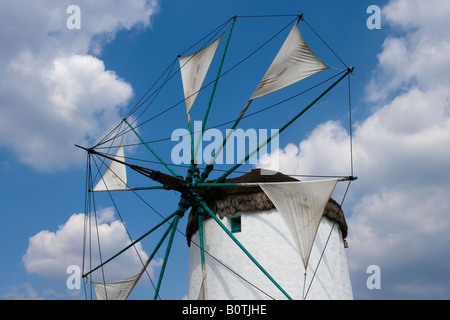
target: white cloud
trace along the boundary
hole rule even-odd
[[[85,223],[85,214],[73,214],[64,225],[59,226],[58,230],[54,232],[46,230],[40,232],[30,238],[28,249],[22,260],[28,273],[35,273],[50,279],[61,281],[65,281],[68,276],[66,272],[68,266],[73,265],[81,266],[83,259],[83,238]],[[93,221],[91,229],[98,230],[98,237],[100,238],[101,252],[103,259],[109,258],[128,245],[130,241],[122,223],[114,218],[114,210],[109,207],[98,212],[97,227]],[[125,279],[138,273],[142,268],[142,264],[134,249],[131,248],[105,266],[106,281]],[[149,258],[139,242],[135,247],[144,262]],[[98,250],[98,245],[96,241],[97,235],[96,231],[92,235],[92,250]],[[93,252],[92,266],[99,265],[99,257],[98,252]],[[153,277],[153,268],[160,265],[160,261],[156,260],[148,268],[149,274]],[[101,271],[94,275],[94,281],[102,281]]]
[[[27,56],[11,62],[8,97],[11,103],[5,101],[0,112],[2,116],[0,134],[3,138],[2,144],[13,148],[18,154],[21,161],[38,169],[51,170],[63,169],[79,160],[79,153],[74,147],[75,143],[87,145],[92,142],[91,138],[98,137],[120,121],[120,108],[132,96],[132,90],[129,84],[118,78],[114,72],[106,70],[102,61],[95,57],[88,55],[72,55],[67,57],[53,59],[51,66],[43,67]]]
[[[125,106],[133,95],[132,87],[112,71],[108,70],[101,59],[92,55],[100,53],[103,45],[113,40],[118,30],[136,27],[148,27],[152,16],[157,12],[158,6],[157,1],[117,1],[113,3],[106,1],[76,1],[81,10],[81,30],[69,30],[66,26],[67,15],[66,10],[74,1],[0,1],[0,39],[3,48],[0,54],[0,141],[0,145],[12,149],[20,161],[39,170],[59,170],[82,163],[82,154],[73,147],[75,143],[89,145],[121,120],[121,108]]]
[[[424,2],[416,1],[400,0],[391,2],[383,8],[382,12],[389,25],[399,32],[387,37],[383,45],[383,49],[378,56],[379,66],[374,72],[374,77],[368,88],[368,96],[371,100],[382,99],[400,89],[408,89],[409,85],[414,84],[425,90],[443,86],[448,87],[450,83],[450,78],[447,71],[450,67],[450,57],[448,53],[450,49],[450,33],[443,31],[450,29],[450,22],[447,15],[450,10],[450,5],[447,1],[437,0]]]
[[[2,297],[3,299],[12,300],[44,300],[44,297],[31,285],[32,284],[28,282],[21,285],[8,288],[8,292],[4,293]]]
[[[378,104],[370,116],[358,122],[354,129],[354,153],[355,173],[359,178],[345,204],[347,218],[349,226],[349,264],[357,297],[371,298],[365,285],[367,267],[372,264],[380,265],[382,273],[382,289],[378,294],[382,297],[412,298],[443,297],[449,293],[448,271],[450,267],[450,258],[445,254],[448,250],[450,221],[449,175],[450,151],[450,79],[447,74],[450,67],[450,34],[442,30],[450,30],[450,2],[437,0],[429,2],[404,0],[393,0],[382,10],[391,28],[395,28],[397,35],[388,36],[378,57],[379,62],[367,90],[368,101]],[[348,170],[349,152],[348,146],[349,136],[340,123],[329,121],[319,126],[297,146],[292,144],[281,150],[280,170],[287,173],[342,174],[341,169]]]

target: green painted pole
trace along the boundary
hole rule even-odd
[[[213,182],[209,183],[203,183],[187,184],[186,187],[190,189],[203,188],[216,188],[227,187],[246,186],[258,186],[259,184],[258,182],[240,183],[227,183]],[[359,178],[355,176],[339,177],[331,177],[330,175],[330,178],[339,178],[338,182],[339,181],[353,181],[358,179]]]
[[[221,181],[225,180],[227,176],[233,172],[252,156],[268,143],[282,132],[301,116],[308,110],[324,96],[341,81],[350,73],[352,72],[354,68],[350,68],[335,82],[321,94],[312,102],[294,117],[283,126],[274,134],[270,137],[263,143],[250,153],[216,180],[217,181]]]
[[[152,260],[156,253],[159,249],[165,239],[169,233],[173,226],[173,223],[171,223],[171,224],[167,229],[157,244],[155,248],[147,261],[148,263],[151,259]]]
[[[190,134],[191,148],[191,159],[194,160],[194,135],[192,131],[192,126],[190,120],[188,123],[188,130]],[[191,161],[191,163],[191,168],[193,165]]]
[[[238,240],[223,224],[220,220],[209,208],[201,197],[197,196],[196,198],[197,200],[201,206],[219,225],[228,235],[238,246],[249,258],[266,276],[289,300],[293,300],[292,299],[285,291],[275,280],[257,261],[245,248]]]
[[[126,190],[136,191],[145,190],[155,190],[164,189],[167,187],[163,186],[150,186],[146,187],[134,187]]]
[[[229,44],[236,20],[236,16],[234,16],[233,19],[225,46],[217,73],[215,81],[213,85],[212,91],[211,94],[205,113],[202,123],[202,127],[201,132],[198,137],[195,149],[193,160],[195,160],[197,156],[198,151],[200,144],[201,138],[203,134],[209,114],[212,103],[215,93],[222,69]]]
[[[187,189],[208,188],[214,187],[216,188],[225,187],[248,186],[257,186],[258,184],[257,182],[253,183],[227,183],[213,182],[209,183],[201,182],[197,183],[188,183],[183,186]],[[116,191],[130,191],[153,190],[157,190],[166,189],[166,186],[150,186],[146,187],[135,187],[127,189],[113,190]],[[353,181],[359,178],[355,176],[344,176],[339,179],[339,181]],[[94,191],[97,192],[107,192],[106,191]],[[334,176],[330,176],[331,179]],[[322,176],[325,177],[327,176]]]
[[[172,223],[171,233],[168,244],[166,250],[158,281],[154,297],[154,301],[158,298],[161,285],[165,270],[170,252],[172,245],[174,236],[180,217],[178,214],[174,219]]]
[[[169,227],[168,227],[156,246],[149,258],[148,258],[141,271],[137,276],[138,276],[137,280],[134,282],[133,289],[142,276],[145,271],[153,258],[156,254],[162,244],[172,228],[172,222]]]
[[[201,259],[202,266],[205,261],[204,248],[204,242],[203,223],[203,216],[202,216],[199,211],[198,219],[199,231],[200,249]],[[201,209],[200,207],[199,209]]]
[[[226,143],[231,135],[233,131],[241,120],[246,112],[253,101],[253,99],[249,99],[241,112],[239,116],[234,123],[231,129],[227,135],[224,139],[217,153],[216,151],[215,153],[209,164],[212,165],[218,156],[225,146]],[[299,17],[299,21],[303,15],[302,13]]]
[[[174,212],[146,233],[137,239],[113,256],[98,266],[83,275],[84,278],[101,267],[105,265],[112,260],[117,257],[143,239],[161,226],[178,213]]]
[[[164,166],[175,176],[179,176],[178,175],[162,158],[149,146],[137,132],[125,118],[124,121],[131,129],[141,141]]]
[[[236,16],[234,16],[233,19],[225,46],[220,63],[216,78],[213,87],[211,94],[206,111],[204,117],[202,124],[202,131],[203,133],[211,106],[215,93],[216,89],[223,65],[227,51],[231,37],[232,33],[236,20]]]

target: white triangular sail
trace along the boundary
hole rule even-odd
[[[97,184],[93,189],[93,191],[107,191],[122,190],[127,189],[126,165],[122,163],[116,161],[112,161],[108,168],[102,177]],[[122,141],[114,157],[116,159],[122,162],[126,161],[125,160],[124,155],[123,141]]]
[[[97,300],[126,300],[145,271],[151,262],[153,260],[148,259],[141,270],[138,274],[128,279],[110,282],[98,283],[92,282],[96,293]]]
[[[190,115],[189,113],[201,87],[221,38],[220,37],[209,45],[193,54],[179,59],[184,93],[188,122],[190,122]]]
[[[297,21],[271,65],[253,94],[250,100],[258,98],[283,88],[312,75],[328,68],[310,49],[299,32]]]
[[[112,282],[100,283],[93,283],[97,298],[97,300],[126,300],[136,284],[142,274],[140,273],[135,276],[125,280],[116,281]]]
[[[259,185],[273,203],[285,222],[291,234],[302,259],[306,271],[310,254],[319,225],[326,206],[337,183],[338,179],[317,181],[272,183],[260,183]]]

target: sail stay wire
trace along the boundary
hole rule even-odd
[[[340,57],[328,44],[315,30],[303,17],[302,20],[316,35],[326,46],[339,60],[346,68],[347,69],[351,68],[340,58]]]
[[[352,118],[352,112],[351,89],[351,78],[349,75],[348,80],[348,102],[349,124],[349,129],[350,151],[350,164],[351,176],[354,176],[354,170],[353,149],[353,140],[352,125],[353,127]],[[331,229],[328,236],[316,267],[314,270],[314,272],[305,295],[304,294],[304,299],[306,299],[316,274],[321,262],[326,249],[332,234],[334,228],[336,224],[336,221],[334,221]],[[343,196],[341,202],[340,206],[342,207],[348,192],[351,184],[354,181],[349,180]]]

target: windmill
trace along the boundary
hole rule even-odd
[[[158,279],[154,287],[154,299],[158,299],[176,232],[186,237],[190,247],[189,282],[189,298],[196,299],[307,299],[309,291],[318,298],[347,299],[352,297],[343,245],[347,230],[341,206],[330,198],[336,185],[339,181],[348,181],[348,187],[355,178],[352,173],[348,176],[335,176],[313,181],[303,181],[278,173],[258,169],[237,178],[229,178],[247,161],[274,140],[343,80],[353,72],[353,68],[330,68],[312,52],[300,33],[299,24],[303,22],[314,31],[301,15],[291,15],[291,21],[275,34],[226,70],[223,69],[236,21],[251,18],[270,18],[266,16],[235,16],[223,23],[200,41],[204,45],[192,54],[178,55],[158,80],[162,82],[149,90],[118,126],[91,148],[79,147],[87,151],[87,200],[86,211],[95,221],[95,194],[105,192],[113,199],[113,194],[123,192],[132,193],[145,202],[138,192],[166,192],[170,190],[177,192],[178,205],[174,204],[173,213],[164,216],[145,233],[128,244],[114,255],[83,271],[83,277],[93,283],[97,299],[126,299],[143,275],[161,247],[167,242]],[[222,171],[216,167],[218,159],[241,120],[289,101],[310,89],[295,94],[251,114],[247,112],[253,103],[326,70],[334,71],[332,75],[311,88],[331,83],[308,104],[295,112],[279,129],[262,141],[239,161]],[[223,139],[212,151],[208,164],[202,168],[199,163],[199,148],[207,130],[206,125],[219,82],[279,36],[283,35],[289,31],[270,65]],[[184,95],[182,101],[186,108],[190,161],[185,167],[180,167],[166,161],[139,132],[141,128],[181,103],[177,103],[154,116],[144,119],[151,104],[179,71]],[[142,262],[142,269],[135,275],[125,280],[94,282],[91,275],[102,271],[105,266],[157,230],[165,230],[148,258]],[[125,155],[124,147],[145,148],[163,168],[165,172],[140,164],[142,160]],[[200,129],[196,131],[191,118],[198,96],[207,88],[211,88]],[[225,41],[215,77],[209,84],[204,82],[219,45]],[[138,187],[127,177],[127,172],[133,172],[157,184]],[[189,210],[186,233],[179,231],[179,223]],[[328,265],[326,273],[310,267],[312,261]],[[334,251],[329,255],[324,242],[319,249],[318,241],[329,242]],[[88,222],[85,231],[90,232],[97,223]],[[85,248],[91,248],[86,242],[96,236],[85,235]],[[126,142],[128,135],[132,135],[137,143]],[[187,169],[186,175],[179,175],[180,169]],[[214,171],[219,175],[210,180]],[[232,214],[222,214],[231,208]],[[238,204],[243,198],[246,205]]]

